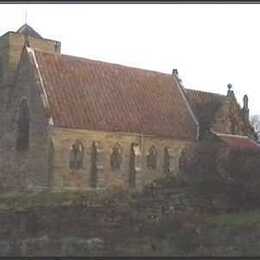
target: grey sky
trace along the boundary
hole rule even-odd
[[[232,83],[237,99],[242,103],[242,96],[247,93],[249,97],[249,106],[252,114],[260,114],[260,78],[259,74],[260,64],[260,5],[256,4],[133,4],[39,4],[34,5],[30,4],[25,5],[19,4],[0,4],[0,34],[10,31],[16,31],[25,21],[25,10],[28,14],[27,22],[44,37],[61,41],[63,53],[78,56],[169,73],[176,67],[186,87],[226,94],[228,83]]]

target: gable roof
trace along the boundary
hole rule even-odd
[[[197,90],[189,89],[185,89],[185,93],[189,102],[190,102],[191,107],[199,121],[201,127],[204,128],[211,127],[209,126],[213,123],[215,116],[215,114],[219,109],[225,102],[226,101],[226,97],[227,96],[214,93],[206,92]]]
[[[254,141],[246,136],[234,135],[224,134],[216,133],[216,135],[234,151],[245,151],[258,152],[260,155],[260,145],[258,144]]]
[[[37,32],[30,26],[28,24],[24,24],[24,25],[20,27],[17,31],[17,33],[19,33],[23,34],[27,36],[30,36],[35,38],[42,39],[41,35]]]
[[[127,132],[149,135],[165,136],[181,139],[187,139],[194,140],[197,136],[197,126],[194,120],[183,95],[183,90],[178,84],[173,75],[140,69],[65,55],[41,52],[34,50],[34,64],[38,71],[42,80],[43,87],[47,97],[49,105],[49,109],[55,126],[59,127],[72,128],[106,131]]]

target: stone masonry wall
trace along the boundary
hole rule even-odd
[[[26,66],[21,66],[17,76],[17,84],[9,87],[7,102],[5,105],[5,125],[2,137],[0,140],[0,168],[1,190],[5,191],[10,190],[36,189],[36,190],[49,187],[48,186],[48,122],[40,99],[39,90],[37,85],[37,81],[33,80],[33,74],[31,70],[31,66],[24,65]],[[22,97],[26,97],[29,105],[30,115],[30,138],[29,149],[25,151],[16,151],[16,145],[18,110]],[[29,62],[28,57],[23,62],[28,63]]]
[[[48,207],[42,206],[23,210],[7,211],[0,210],[0,256],[121,256],[164,255],[162,250],[154,252],[153,243],[157,246],[159,241],[153,241],[154,237],[149,230],[163,217],[173,217],[175,213],[189,209],[190,199],[185,195],[185,191],[181,189],[176,190],[166,191],[162,194],[158,194],[153,197],[148,194],[142,194],[134,199],[130,200],[122,193],[119,198],[112,197],[109,203],[104,199],[98,201],[85,198],[77,201],[77,205],[70,205],[70,200],[66,201],[66,205],[59,205]],[[110,198],[108,194],[103,198]]]
[[[252,128],[249,123],[250,122],[245,122],[244,118],[243,118],[240,105],[237,102],[235,98],[232,97],[231,96],[216,114],[215,117],[215,121],[213,125],[212,126],[213,130],[220,133],[232,134],[241,135],[251,136],[253,137],[254,132]],[[232,131],[232,127],[233,129],[233,134]]]
[[[111,133],[83,130],[56,128],[52,127],[50,130],[50,135],[54,148],[52,172],[52,190],[76,189],[83,190],[90,188],[91,152],[92,142],[96,141],[100,143],[101,150],[100,157],[100,168],[97,173],[98,177],[98,188],[103,188],[108,187],[119,186],[123,188],[128,188],[129,178],[129,169],[130,151],[131,143],[137,143],[141,149],[140,168],[136,173],[136,187],[139,188],[153,180],[164,175],[163,169],[164,167],[164,148],[167,147],[171,148],[173,152],[170,161],[171,174],[179,174],[179,159],[182,151],[190,142],[171,139],[148,136],[142,136],[137,134]],[[83,144],[84,148],[83,168],[78,170],[70,169],[69,164],[70,153],[71,147],[75,140],[79,140]],[[119,143],[122,149],[122,162],[120,170],[111,170],[110,159],[113,146]],[[155,146],[157,151],[157,165],[156,169],[147,169],[147,154],[151,146]]]
[[[7,78],[8,72],[9,48],[9,40],[8,35],[5,35],[0,38],[0,73],[0,80],[1,86],[2,88],[2,84]]]
[[[11,32],[0,38],[0,57],[2,61],[3,71],[2,79],[7,83],[12,83],[16,74],[17,67],[20,61],[21,56],[25,43],[25,39],[24,35],[17,33]],[[53,52],[60,53],[60,42],[44,39],[39,39],[33,38],[29,36],[28,38],[30,46],[33,48],[48,52]]]
[[[237,256],[259,256],[259,228],[251,221],[244,219],[245,224],[239,228],[239,222],[229,220],[229,225],[216,226],[214,222],[210,225],[205,222],[209,216],[213,217],[213,215],[197,214],[197,209],[206,209],[212,206],[191,195],[188,188],[177,188],[158,190],[154,193],[146,192],[129,196],[125,193],[120,192],[115,196],[111,196],[107,193],[100,191],[94,194],[78,193],[75,200],[74,193],[63,193],[58,196],[54,193],[42,193],[37,195],[19,194],[17,198],[0,197],[0,256],[32,256],[36,257],[45,256],[129,256]],[[100,195],[100,199],[93,198]]]

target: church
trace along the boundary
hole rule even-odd
[[[115,186],[132,189],[139,189],[154,180],[167,174],[177,176],[180,172],[180,158],[183,150],[193,144],[206,141],[212,134],[221,142],[229,146],[245,149],[260,149],[255,140],[255,132],[249,121],[248,96],[244,95],[241,107],[230,84],[225,95],[195,90],[184,87],[176,69],[168,74],[62,54],[60,41],[46,39],[26,23],[15,32],[9,31],[0,37],[0,183],[0,191],[37,191],[48,190],[52,191],[102,189]]]

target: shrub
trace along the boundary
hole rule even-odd
[[[230,208],[234,210],[253,208],[260,206],[260,188],[259,190],[260,180],[259,172],[260,166],[260,155],[244,151],[232,151],[222,145],[212,144],[205,142],[199,144],[194,146],[183,154],[182,159],[181,168],[185,182],[189,184],[194,195],[199,196],[209,201],[214,209],[214,201],[221,197],[226,199],[222,203],[228,203]]]

